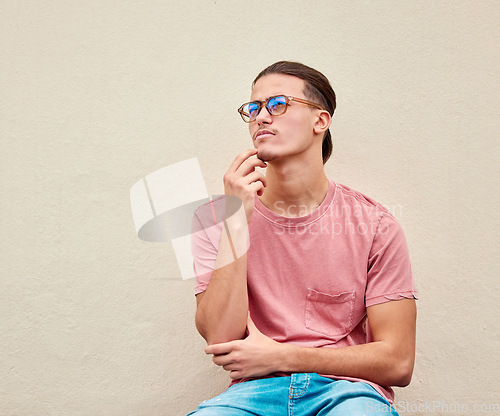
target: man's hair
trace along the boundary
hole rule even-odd
[[[306,98],[319,104],[333,116],[336,106],[336,95],[328,79],[320,72],[299,62],[279,61],[269,66],[260,72],[252,83],[252,88],[261,77],[271,74],[280,74],[294,76],[304,80],[305,84],[304,94]],[[331,155],[333,148],[332,140],[330,130],[328,129],[323,139],[322,146],[322,152],[323,164],[325,164]]]

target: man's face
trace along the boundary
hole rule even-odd
[[[313,130],[318,111],[308,106],[292,101],[283,115],[275,116],[270,115],[266,108],[262,108],[255,122],[248,124],[254,147],[258,150],[257,156],[264,161],[269,161],[281,159],[287,156],[297,155],[312,151],[311,147],[313,143],[314,134]],[[301,79],[293,76],[278,74],[270,74],[259,79],[254,86],[250,100],[265,100],[269,97],[279,95],[292,96],[306,99],[304,92],[305,82]]]

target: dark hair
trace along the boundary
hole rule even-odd
[[[283,74],[297,77],[305,81],[305,85],[304,94],[306,98],[319,104],[333,116],[336,106],[336,98],[335,93],[328,79],[320,72],[299,62],[279,61],[269,66],[259,73],[252,84],[252,88],[261,77],[271,74]],[[322,145],[322,151],[323,163],[324,165],[331,155],[333,148],[332,140],[329,128],[324,137]]]

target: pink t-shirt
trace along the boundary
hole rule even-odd
[[[277,341],[307,347],[335,348],[367,343],[373,340],[367,321],[366,307],[385,302],[405,298],[416,298],[417,294],[412,275],[407,245],[401,226],[387,209],[373,200],[343,185],[330,181],[327,195],[319,207],[307,216],[291,218],[286,216],[285,205],[277,203],[272,211],[264,206],[256,196],[255,208],[249,227],[249,240],[247,275],[250,315],[261,332]],[[196,294],[205,290],[209,283],[215,264],[222,225],[213,226],[212,209],[225,201],[219,199],[214,201],[210,209],[200,207],[193,218],[205,230],[193,234],[194,269],[197,279]],[[332,378],[368,382],[392,404],[394,398],[394,390],[368,381],[331,375],[323,375]]]

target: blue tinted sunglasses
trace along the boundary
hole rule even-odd
[[[279,95],[270,97],[263,101],[254,101],[243,104],[238,110],[244,122],[250,123],[255,121],[264,105],[270,114],[276,116],[285,114],[286,110],[292,100],[293,101],[300,103],[322,110],[324,109],[319,104],[303,99],[291,96]]]

